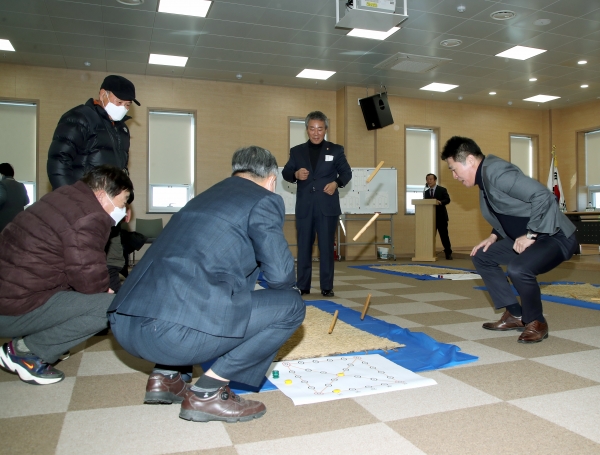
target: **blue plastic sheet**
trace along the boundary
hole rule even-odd
[[[338,310],[339,312],[338,319],[354,327],[372,334],[392,340],[406,346],[393,351],[385,351],[380,350],[368,351],[368,354],[380,354],[389,360],[413,372],[419,372],[444,368],[476,361],[478,357],[464,353],[457,346],[438,342],[426,334],[409,330],[366,315],[363,321],[359,320],[361,313],[330,301],[322,300],[314,300],[306,303],[331,314]],[[259,388],[253,388],[243,384],[232,382],[230,386],[236,393],[241,394],[259,390],[264,391],[277,389],[266,377]],[[213,362],[202,364],[203,369],[208,369]],[[347,353],[342,355],[360,354],[364,356],[365,351],[353,353]]]
[[[406,277],[424,281],[431,280],[439,280],[444,279],[427,275],[409,274],[411,273],[382,269],[382,265],[389,266],[389,264],[373,264],[369,265],[348,266],[352,268],[374,272]],[[476,273],[476,271],[462,268],[450,267],[444,266],[444,268],[464,271],[468,273]],[[409,266],[414,266],[435,267],[431,264],[420,264],[414,263]]]
[[[600,304],[596,304],[591,302],[584,301],[576,299],[550,295],[541,293],[542,300],[548,301],[556,303],[579,307],[596,310],[600,310]],[[544,282],[538,283],[541,285],[569,285],[586,284],[580,282],[558,281],[556,282]],[[484,286],[477,287],[473,289],[485,291],[487,292],[487,288]],[[511,285],[514,294],[518,297],[518,293],[515,288]],[[596,287],[600,287],[599,285],[591,285]]]

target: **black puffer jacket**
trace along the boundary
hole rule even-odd
[[[110,119],[105,109],[100,104],[95,104],[93,99],[89,99],[86,103],[70,110],[61,117],[54,133],[52,142],[49,149],[47,165],[47,172],[53,189],[66,185],[74,184],[88,171],[97,165],[113,165],[126,170],[129,156],[130,136],[129,129],[124,122],[132,117],[125,116],[123,120],[114,122]]]

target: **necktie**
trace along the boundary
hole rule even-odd
[[[432,189],[430,189],[430,197],[433,198],[434,194],[434,190]]]

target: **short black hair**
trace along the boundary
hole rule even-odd
[[[329,126],[329,120],[328,118],[323,112],[319,111],[313,111],[308,114],[305,119],[305,126],[307,130],[308,128],[309,122],[312,120],[316,120],[324,122],[325,126],[326,131],[327,130]]]
[[[125,171],[115,166],[109,165],[102,165],[94,168],[87,172],[81,179],[81,181],[88,185],[93,191],[97,191],[104,190],[110,198],[114,198],[122,192],[127,191],[133,194],[133,185],[129,177]]]
[[[1,174],[8,177],[14,177],[14,170],[12,166],[8,163],[1,163],[0,166],[0,174]]]
[[[468,155],[472,155],[477,158],[484,157],[479,147],[474,140],[465,137],[453,136],[446,142],[441,155],[441,159],[444,161],[451,157],[454,161],[464,164]]]
[[[432,176],[433,176],[434,180],[438,181],[437,180],[437,176],[435,174],[431,173],[430,173],[426,175],[426,180],[427,178],[427,177]]]

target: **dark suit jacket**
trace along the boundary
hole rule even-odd
[[[323,145],[316,171],[313,171],[310,159],[308,142],[294,147],[290,151],[290,157],[282,172],[282,176],[286,181],[297,184],[296,206],[295,213],[298,219],[306,218],[312,210],[312,203],[318,203],[324,216],[337,216],[341,214],[338,189],[331,197],[322,190],[329,183],[338,180],[345,186],[352,179],[352,172],[345,156],[343,147],[327,141],[323,141]],[[305,168],[310,172],[307,180],[296,180],[294,173],[301,168]]]
[[[449,219],[446,207],[451,201],[447,189],[438,185],[437,185],[435,189],[433,198],[430,195],[430,189],[424,190],[424,199],[437,199],[442,203],[440,205],[436,205],[436,223],[441,222],[447,223]]]
[[[127,278],[108,311],[116,311],[122,314],[154,318],[186,326],[215,336],[232,337],[243,337],[252,311],[251,297],[260,269],[270,289],[292,289],[295,284],[294,261],[283,233],[285,210],[282,197],[242,177],[230,177],[215,185],[193,199],[172,218]]]
[[[496,212],[501,214],[529,218],[527,228],[533,232],[554,235],[560,230],[569,238],[576,230],[575,225],[560,211],[554,195],[549,189],[538,181],[524,175],[522,171],[515,165],[493,155],[486,155],[482,165],[482,180],[489,203]],[[480,190],[480,207],[483,216],[501,236],[506,237],[506,234],[496,216],[489,210],[484,198],[483,190]]]

